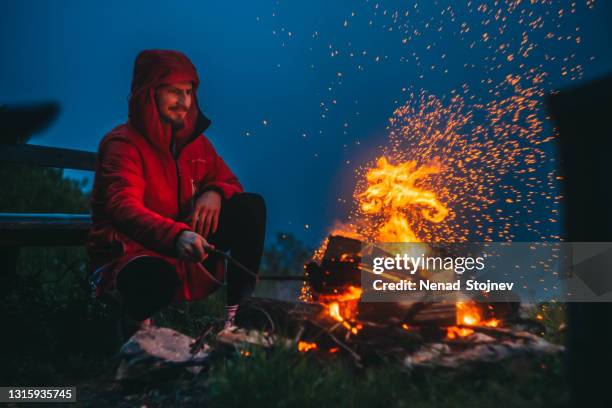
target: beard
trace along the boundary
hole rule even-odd
[[[173,131],[177,131],[183,129],[185,125],[185,120],[184,118],[180,119],[175,119],[165,115],[161,115],[161,119],[165,122],[170,124]]]
[[[177,120],[171,120],[171,122],[170,123],[173,131],[177,131],[183,129],[185,125],[185,123],[184,119],[181,119]]]

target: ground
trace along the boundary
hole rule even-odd
[[[233,406],[337,406],[432,407],[436,406],[505,407],[551,407],[568,405],[568,391],[563,356],[533,359],[523,358],[496,364],[462,369],[408,372],[395,360],[356,370],[349,361],[339,356],[321,358],[311,353],[300,353],[293,349],[279,349],[269,352],[254,349],[249,357],[236,352],[213,362],[210,368],[195,377],[185,372],[173,377],[142,384],[118,385],[113,380],[118,361],[114,356],[110,342],[104,341],[112,327],[105,310],[86,297],[77,295],[80,287],[75,283],[72,297],[58,300],[55,308],[49,307],[58,289],[40,292],[23,281],[5,303],[7,310],[5,324],[9,327],[7,351],[2,358],[2,384],[7,385],[77,385],[79,405],[104,407]],[[157,316],[159,324],[196,336],[207,321],[222,315],[224,302],[221,292],[204,301],[174,305]],[[543,305],[536,310],[546,329],[546,335],[551,341],[563,342],[563,336],[558,329],[564,317],[562,308]]]

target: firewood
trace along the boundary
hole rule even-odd
[[[400,325],[404,323],[411,325],[449,326],[455,324],[456,314],[456,309],[454,304],[435,303],[425,302],[359,302],[359,317],[364,320],[390,324]]]

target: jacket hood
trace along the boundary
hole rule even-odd
[[[169,50],[145,50],[138,55],[135,61],[129,104],[129,123],[152,143],[157,148],[163,151],[168,151],[172,140],[172,129],[170,124],[162,120],[159,114],[155,99],[155,89],[161,85],[189,81],[193,83],[193,98],[191,106],[185,118],[185,126],[175,134],[178,139],[190,141],[199,136],[210,124],[210,120],[203,115],[198,106],[196,94],[199,84],[198,74],[192,62],[182,53]]]

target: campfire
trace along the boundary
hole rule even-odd
[[[362,245],[368,241],[385,242],[420,242],[418,235],[410,224],[409,219],[422,219],[431,223],[440,223],[449,215],[450,209],[439,200],[435,191],[423,187],[422,181],[428,177],[437,174],[442,170],[442,166],[435,162],[419,167],[415,161],[409,161],[395,165],[390,163],[384,156],[377,160],[376,165],[366,173],[366,188],[355,195],[361,211],[376,218],[370,225],[362,223],[358,226],[339,224],[316,252],[312,263],[305,266],[309,281],[302,290],[302,300],[320,303],[324,308],[324,314],[341,323],[346,330],[355,336],[363,326],[358,320],[359,310],[358,304],[361,294],[359,283]],[[496,318],[484,318],[481,310],[473,301],[455,303],[454,307],[442,306],[446,313],[454,313],[455,324],[446,327],[446,335],[448,339],[470,336],[475,331],[468,326],[500,327],[502,322]],[[407,331],[416,323],[403,321],[399,324]],[[440,310],[440,305],[429,305],[422,310]],[[430,317],[435,320],[441,318],[440,313],[433,313]],[[308,351],[312,348],[302,348],[302,351]]]
[[[162,367],[188,367],[195,373],[214,356],[237,350],[243,359],[252,356],[251,348],[294,347],[301,353],[327,358],[349,358],[358,367],[378,362],[396,361],[411,369],[439,367],[452,368],[476,363],[493,362],[523,354],[548,354],[560,352],[563,348],[549,343],[532,331],[542,331],[541,323],[520,317],[518,303],[489,303],[469,299],[453,302],[362,302],[361,274],[366,268],[362,262],[364,244],[375,244],[379,242],[413,242],[425,251],[431,249],[419,237],[431,237],[431,228],[425,236],[415,227],[441,223],[453,213],[423,181],[443,168],[437,163],[419,167],[415,162],[394,164],[382,157],[366,175],[367,185],[356,197],[364,216],[359,223],[338,225],[315,253],[311,262],[304,267],[307,280],[298,302],[285,302],[274,299],[252,298],[240,306],[236,319],[238,329],[211,340],[215,325],[208,326],[198,339],[192,339],[165,328],[148,330],[132,338],[122,349],[123,362],[116,377],[122,379],[142,376],[142,371]]]
[[[492,362],[518,355],[558,353],[562,347],[551,344],[532,332],[542,330],[540,323],[520,317],[518,304],[490,303],[467,300],[449,303],[411,302],[360,302],[362,291],[359,285],[362,266],[360,250],[364,241],[337,234],[329,236],[312,261],[304,267],[309,283],[303,288],[300,303],[282,302],[270,299],[251,299],[241,310],[239,321],[246,333],[261,332],[263,327],[274,330],[270,322],[281,322],[292,335],[299,352],[324,356],[341,355],[349,357],[359,366],[375,361],[397,359],[409,368],[430,367],[456,367],[473,363]]]
[[[398,303],[375,303],[371,304],[359,303],[362,291],[358,284],[361,271],[361,257],[358,251],[362,244],[359,240],[338,235],[332,235],[325,242],[326,249],[320,257],[320,263],[312,262],[305,266],[308,282],[302,290],[302,300],[322,306],[319,318],[325,320],[336,320],[351,335],[357,335],[364,325],[360,318],[371,322],[393,322],[404,330],[416,330],[423,327],[444,329],[447,339],[469,336],[475,332],[473,327],[482,327],[495,328],[504,326],[502,320],[494,316],[497,308],[493,305],[478,304],[474,301],[460,301],[450,304],[406,302]],[[309,351],[317,347],[305,347],[299,344],[300,351]]]
[[[442,165],[435,161],[419,167],[415,161],[393,164],[383,156],[365,175],[366,185],[355,197],[363,216],[357,224],[338,224],[315,253],[312,261],[304,267],[308,279],[302,290],[300,300],[321,309],[311,318],[321,330],[308,340],[306,335],[297,342],[299,352],[319,352],[336,353],[341,350],[354,357],[360,355],[365,345],[379,347],[379,354],[387,347],[396,352],[401,349],[407,365],[423,365],[436,364],[454,366],[463,361],[486,359],[493,360],[524,351],[554,352],[560,349],[518,326],[511,327],[511,323],[521,322],[518,304],[489,304],[468,299],[449,303],[394,302],[384,303],[361,303],[360,277],[363,268],[361,252],[364,244],[380,242],[404,242],[419,243],[424,250],[430,250],[418,237],[432,238],[431,228],[423,235],[414,227],[440,223],[451,215],[451,210],[438,197],[435,191],[426,187],[425,179],[442,171]],[[485,353],[486,357],[476,351],[484,343],[497,353]],[[466,349],[467,344],[475,346],[472,350]],[[459,344],[461,351],[452,350]]]

